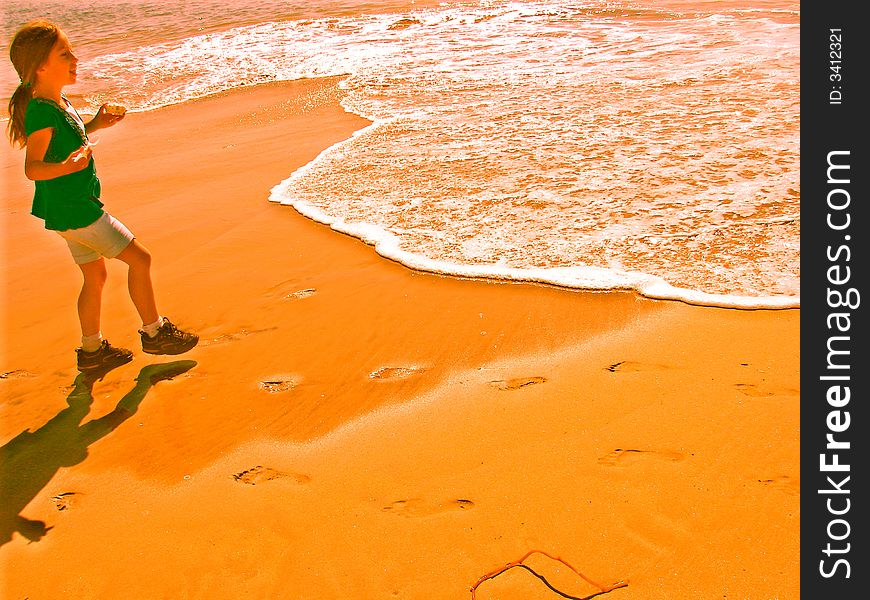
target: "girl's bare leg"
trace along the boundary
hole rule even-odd
[[[144,246],[134,239],[116,258],[127,264],[129,268],[128,275],[128,288],[131,299],[144,324],[150,324],[156,322],[159,318],[150,272],[151,260],[151,254]]]
[[[83,284],[77,306],[83,337],[94,336],[100,332],[101,299],[104,285],[107,278],[107,272],[104,259],[100,258],[94,261],[79,265],[83,275]]]

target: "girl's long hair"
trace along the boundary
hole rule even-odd
[[[59,38],[60,30],[58,26],[46,20],[35,20],[25,24],[16,33],[10,45],[10,59],[21,80],[8,103],[9,120],[7,126],[7,134],[11,143],[23,148],[26,144],[26,136],[24,122],[27,107],[33,96],[32,88],[36,81],[36,72],[46,61],[51,50]]]

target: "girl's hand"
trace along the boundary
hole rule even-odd
[[[107,110],[107,104],[103,104],[94,117],[88,124],[87,129],[89,132],[94,131],[115,125],[117,123],[124,118],[126,111],[121,110],[121,111],[116,110],[114,106],[112,110]]]
[[[82,170],[86,168],[90,162],[92,154],[92,148],[90,144],[85,144],[71,153],[62,163],[64,165],[69,169],[69,173],[74,173]]]

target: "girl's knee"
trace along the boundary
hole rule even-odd
[[[152,259],[151,253],[147,248],[134,239],[116,258],[120,259],[131,267],[150,269]]]
[[[150,268],[152,261],[152,256],[150,252],[146,247],[139,245],[139,255],[138,257],[140,265],[147,268]]]
[[[102,288],[106,281],[108,276],[106,265],[103,259],[80,265],[84,280],[83,285],[86,287],[97,287]]]

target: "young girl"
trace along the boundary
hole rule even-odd
[[[90,122],[85,123],[62,92],[65,86],[76,83],[77,59],[64,32],[56,25],[42,19],[23,25],[13,38],[10,48],[10,58],[20,78],[20,83],[9,102],[8,134],[11,142],[25,148],[25,175],[36,183],[31,213],[44,220],[46,229],[55,231],[66,240],[74,260],[82,271],[84,281],[78,301],[78,311],[82,332],[82,346],[76,350],[78,369],[83,372],[104,371],[132,360],[132,351],[112,346],[101,337],[100,324],[102,290],[107,276],[105,258],[117,258],[128,265],[128,287],[130,296],[143,322],[140,332],[144,352],[152,354],[180,354],[195,347],[199,336],[179,330],[157,311],[150,273],[151,255],[125,226],[102,209],[100,181],[97,177],[88,134],[116,124],[124,115],[109,114],[103,104]]]

